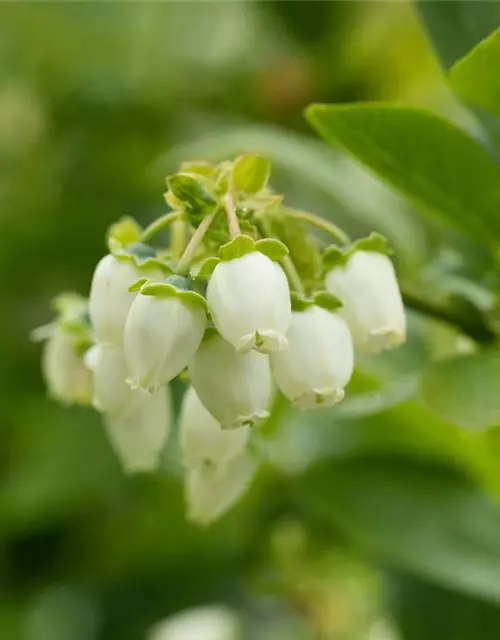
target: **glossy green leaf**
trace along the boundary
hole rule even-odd
[[[500,167],[482,147],[460,129],[432,113],[413,108],[368,103],[366,104],[340,106],[314,105],[307,110],[307,117],[319,133],[329,144],[342,146],[382,178],[441,221],[484,242],[491,242],[492,236],[500,237]]]
[[[375,559],[397,569],[487,600],[500,603],[500,506],[485,496],[468,480],[448,468],[396,458],[360,458],[319,465],[301,479],[301,485],[295,487],[304,508],[309,509],[320,519],[343,531],[356,545]]]
[[[432,364],[423,374],[420,387],[422,398],[429,407],[442,418],[459,426],[472,429],[482,429],[500,424],[500,353],[495,351],[487,351],[459,356]]]
[[[500,635],[500,606],[458,592],[452,589],[447,589],[412,576],[399,574],[391,576],[390,585],[391,616],[396,622],[402,634],[402,640],[441,640],[449,638],[455,640],[497,640]]]
[[[190,222],[193,226],[197,227],[205,216],[214,211],[217,205],[215,198],[207,191],[202,182],[203,176],[199,176],[199,179],[193,175],[178,173],[167,178],[167,184],[176,201],[182,209],[186,211],[189,217]]]
[[[450,71],[450,81],[453,88],[460,96],[470,103],[481,107],[497,116],[500,116],[500,75],[499,71],[500,61],[500,28],[478,45],[467,55],[453,66]]]
[[[435,48],[446,67],[451,67],[457,60],[465,55],[482,40],[498,27],[500,23],[500,2],[469,2],[461,0],[418,0],[415,4]]]

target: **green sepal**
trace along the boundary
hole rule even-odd
[[[327,291],[317,291],[310,299],[295,292],[290,292],[292,312],[302,312],[313,306],[317,306],[331,312],[335,312],[344,305],[342,301],[332,294]]]
[[[343,302],[337,297],[333,294],[325,290],[316,292],[313,296],[313,301],[315,305],[332,312],[336,311],[343,306]]]
[[[255,244],[255,249],[265,255],[273,261],[279,261],[289,254],[289,250],[285,244],[278,240],[273,238],[265,238],[258,240]]]
[[[221,261],[228,261],[239,258],[249,253],[257,251],[265,255],[270,259],[274,261],[278,261],[288,255],[288,248],[281,241],[271,238],[267,238],[256,241],[251,237],[244,234],[240,234],[227,243],[221,246],[219,250],[219,257]]]
[[[356,251],[360,251],[360,250],[380,253],[389,257],[392,253],[388,246],[388,241],[386,237],[377,232],[372,232],[368,237],[359,239],[353,243],[349,251],[351,255]]]
[[[199,269],[195,274],[195,278],[200,279],[209,279],[211,276],[217,265],[220,261],[220,258],[216,257],[217,256],[213,256],[206,259],[201,265]]]
[[[133,244],[138,242],[141,236],[142,228],[136,220],[131,217],[125,216],[109,227],[106,236],[106,242],[110,252],[113,253],[122,249],[124,249]]]
[[[380,253],[387,256],[391,255],[387,239],[382,235],[376,232],[372,232],[368,237],[359,239],[344,249],[342,249],[337,246],[333,245],[327,248],[323,255],[323,274],[334,268],[344,266],[352,255],[358,251],[363,251]]]
[[[148,283],[149,283],[149,278],[145,277],[141,277],[128,287],[128,291],[131,292],[138,292],[141,290],[142,286]]]
[[[137,242],[127,247],[114,250],[110,252],[119,260],[131,261],[138,270],[143,271],[151,270],[155,268],[160,270],[166,274],[172,274],[174,271],[170,262],[167,258],[159,258],[152,247],[143,243]]]
[[[177,297],[187,304],[201,305],[208,315],[209,309],[207,301],[201,294],[193,290],[190,279],[183,276],[175,275],[170,277],[164,282],[154,282],[148,281],[142,284],[139,290],[141,295],[164,297]],[[136,285],[139,283],[133,283]]]
[[[167,178],[167,184],[170,191],[173,195],[177,204],[188,216],[190,222],[193,227],[197,228],[203,219],[208,215],[214,212],[218,205],[218,201],[212,196],[208,189],[209,179],[199,174],[177,173]]]
[[[219,257],[221,261],[228,261],[239,258],[256,250],[255,247],[255,240],[248,235],[240,234],[219,248]]]
[[[235,160],[232,171],[232,184],[235,190],[241,192],[251,195],[257,193],[266,187],[270,172],[270,163],[268,159],[260,156],[244,155]]]
[[[211,321],[207,326],[203,336],[202,342],[205,342],[213,338],[218,335],[219,335],[217,330]]]

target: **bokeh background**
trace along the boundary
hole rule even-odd
[[[480,549],[473,558],[454,529],[456,519],[474,519],[484,486],[496,482],[459,430],[431,415],[413,393],[416,376],[425,362],[457,347],[455,333],[410,311],[410,338],[401,350],[378,359],[360,358],[350,399],[332,412],[298,415],[283,407],[276,437],[269,445],[271,463],[264,466],[247,497],[228,515],[206,531],[185,521],[181,480],[176,469],[174,440],[158,475],[124,478],[96,415],[89,409],[62,409],[47,399],[39,365],[40,346],[29,342],[30,330],[51,319],[50,299],[63,289],[87,294],[94,265],[105,251],[104,235],[108,225],[124,214],[146,223],[164,212],[165,176],[183,160],[232,158],[242,151],[264,153],[273,160],[273,185],[292,204],[334,219],[355,237],[375,229],[390,237],[403,283],[429,285],[441,266],[459,260],[449,240],[419,217],[412,207],[339,151],[327,149],[305,121],[302,111],[309,103],[388,100],[427,107],[474,131],[478,125],[447,88],[416,7],[407,2],[276,2],[68,3],[4,3],[0,5],[0,525],[0,638],[7,640],[140,640],[152,623],[184,608],[213,603],[225,603],[240,615],[248,640],[374,640],[500,637],[500,616],[496,604],[467,593],[467,579],[455,580],[454,565],[463,561],[465,576],[486,564]],[[433,567],[453,563],[443,580]],[[479,27],[483,36],[498,25],[489,21]],[[459,478],[463,497],[450,479]]]

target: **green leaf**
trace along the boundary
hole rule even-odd
[[[195,228],[199,225],[205,216],[213,212],[217,206],[217,201],[207,190],[202,182],[203,176],[178,173],[167,178],[167,184],[176,201],[183,210],[185,210],[189,217],[190,222]]]
[[[500,4],[496,2],[469,2],[461,0],[417,0],[416,6],[424,22],[436,50],[446,67],[451,67],[457,60],[465,55],[482,40],[498,27],[500,23]]]
[[[472,429],[482,429],[500,424],[500,353],[495,351],[484,351],[476,353],[457,356],[453,358],[431,364],[423,374],[420,387],[422,397],[428,407],[444,419],[459,426]]]
[[[500,603],[500,506],[480,492],[468,479],[448,468],[430,464],[419,464],[409,459],[363,457],[318,465],[296,483],[294,489],[302,500],[303,508],[311,510],[320,518],[342,531],[362,550],[380,562],[436,583],[495,602]]]
[[[451,68],[449,76],[452,87],[465,100],[500,117],[500,75],[499,71],[500,59],[500,28],[482,42]]]
[[[207,177],[214,177],[217,173],[217,166],[211,163],[204,161],[189,161],[181,163],[181,173],[192,173],[201,175]]]
[[[339,106],[314,105],[307,110],[307,117],[323,138],[332,145],[340,144],[381,177],[443,222],[488,244],[500,236],[500,168],[483,148],[456,126],[429,112],[413,108],[376,104]]]
[[[399,574],[393,575],[390,586],[391,597],[391,616],[397,623],[403,635],[404,640],[442,640],[446,639],[465,640],[497,640],[500,633],[500,606],[460,593],[453,589],[447,589],[412,576]]]
[[[255,244],[255,249],[269,258],[274,261],[279,261],[289,254],[288,249],[285,244],[278,240],[273,238],[263,238],[265,239],[258,240]]]
[[[239,258],[251,252],[255,251],[255,241],[249,236],[242,234],[232,239],[231,241],[221,246],[219,250],[219,256],[221,261],[228,261]]]
[[[495,30],[500,25],[500,3],[493,1],[474,2],[459,0],[418,0],[415,4],[427,29],[432,43],[445,68],[449,68]],[[496,146],[497,152],[500,151],[500,120],[479,108],[475,108],[473,111]]]
[[[268,159],[263,157],[248,155],[243,155],[236,159],[232,173],[232,177],[233,187],[238,191],[251,195],[257,193],[266,186],[270,173],[270,163]]]

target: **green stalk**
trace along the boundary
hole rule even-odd
[[[290,256],[288,254],[280,261],[281,265],[287,276],[291,289],[302,295],[305,295],[305,289],[299,274]],[[260,218],[256,223],[262,236],[270,238],[276,237],[272,234],[269,223],[264,218]]]
[[[178,211],[174,211],[166,214],[162,216],[157,219],[146,228],[141,235],[140,241],[146,243],[150,241],[157,233],[171,225],[174,222],[178,220],[183,216],[183,212]]]
[[[350,238],[342,229],[333,223],[317,215],[307,212],[299,210],[287,208],[283,208],[281,211],[286,215],[293,218],[304,221],[317,228],[328,233],[338,242],[345,245],[350,243]]]
[[[213,212],[213,213],[205,217],[200,224],[191,238],[186,248],[177,265],[177,273],[180,275],[187,275],[189,272],[189,268],[199,246],[202,241],[205,234],[208,230],[217,212]]]

